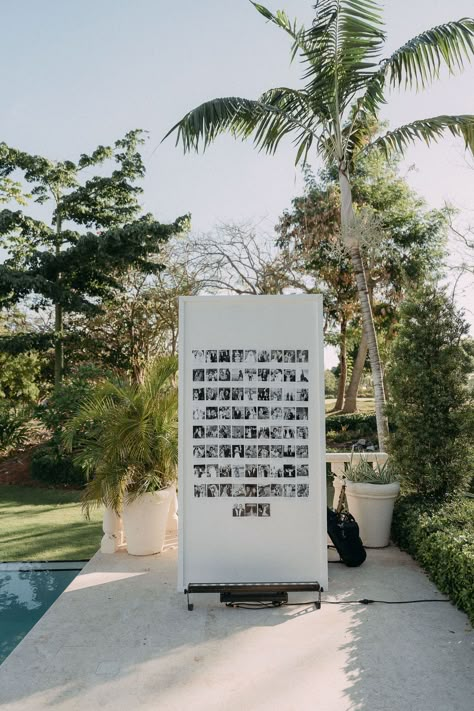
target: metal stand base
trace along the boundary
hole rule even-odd
[[[284,583],[270,583],[198,583],[194,584],[190,583],[184,591],[187,596],[187,606],[189,611],[194,610],[194,605],[190,601],[190,593],[219,593],[220,601],[228,606],[233,606],[238,604],[267,602],[277,606],[285,605],[288,601],[288,592],[310,591],[317,592],[318,596],[314,603],[316,610],[321,608],[321,594],[323,590],[318,582]]]

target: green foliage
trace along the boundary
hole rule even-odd
[[[37,401],[40,392],[38,384],[41,369],[39,356],[35,353],[26,353],[15,356],[8,355],[0,352],[0,398],[4,398],[9,399],[15,402],[27,402],[32,403]]]
[[[31,474],[32,478],[55,487],[65,486],[75,488],[83,488],[86,482],[86,477],[84,469],[76,465],[73,461],[72,457],[65,454],[53,443],[40,448],[33,456],[31,462]]]
[[[143,493],[165,488],[175,481],[177,476],[178,432],[177,418],[178,398],[176,385],[177,357],[170,356],[151,363],[139,384],[117,379],[102,382],[83,403],[77,415],[69,421],[65,429],[63,440],[67,450],[76,452],[74,462],[85,469],[90,477],[84,495],[84,507],[87,514],[92,507],[104,504],[120,511],[125,496],[131,499]]]
[[[330,370],[326,369],[324,373],[325,390],[325,394],[326,398],[332,398],[336,396],[337,392],[337,379],[334,373]]]
[[[418,496],[405,496],[396,501],[392,525],[392,538],[403,549],[408,551],[422,566],[439,589],[448,596],[458,607],[466,612],[474,626],[474,499],[457,498],[440,501]]]
[[[101,372],[96,366],[84,365],[78,368],[75,373],[64,380],[60,388],[54,391],[36,410],[36,416],[51,433],[53,446],[60,447],[62,435],[66,424],[71,418],[75,416],[85,399],[90,396],[94,389],[95,383],[101,376]]]
[[[16,404],[20,402],[33,403],[37,401],[40,391],[41,360],[38,354],[32,349],[27,348],[19,354],[0,352],[0,399],[4,398],[9,399]],[[25,337],[33,334],[25,333],[30,327],[24,314],[17,310],[12,310],[4,314],[0,313],[0,336],[20,335]]]
[[[352,433],[352,436],[357,435],[365,436],[376,433],[376,417],[374,414],[354,413],[349,414],[331,414],[326,417],[326,431],[340,432],[345,431]]]
[[[388,412],[394,427],[390,443],[391,461],[402,482],[420,493],[440,495],[464,487],[472,474],[473,458],[472,438],[473,425],[466,384],[470,362],[462,341],[469,327],[448,296],[431,288],[423,288],[414,300],[408,301],[402,306],[399,330],[393,349],[388,376],[391,398]]]
[[[386,101],[385,94],[390,87],[424,87],[439,77],[442,66],[450,71],[461,70],[474,53],[474,20],[467,18],[441,25],[418,35],[388,57],[382,58],[385,36],[380,4],[371,0],[320,0],[315,6],[315,17],[309,29],[300,28],[281,11],[274,14],[262,5],[255,3],[256,9],[268,20],[290,35],[293,42],[292,56],[301,55],[304,86],[296,90],[280,87],[266,91],[258,100],[230,97],[208,101],[189,112],[169,131],[168,135],[176,131],[177,143],[181,142],[185,151],[204,149],[223,132],[230,132],[235,138],[247,139],[252,135],[257,148],[273,154],[284,136],[292,135],[296,148],[296,161],[305,160],[313,147],[328,164],[338,163],[341,168],[352,164],[354,155],[371,145],[366,127]],[[467,147],[474,151],[474,116],[440,116],[414,122],[373,141],[389,155],[394,151],[404,151],[412,141],[421,140],[429,144],[447,130],[463,137]]]
[[[8,454],[11,450],[15,450],[24,446],[28,441],[31,430],[30,422],[32,414],[31,408],[25,405],[13,406],[11,402],[5,401],[0,401],[0,454]]]
[[[389,484],[397,481],[397,477],[388,459],[382,464],[377,461],[370,463],[363,457],[355,464],[351,461],[346,468],[344,473],[347,479],[355,483],[385,484]]]
[[[188,217],[178,218],[173,224],[161,224],[150,214],[142,214],[139,199],[143,189],[136,183],[144,177],[145,170],[139,148],[144,141],[142,131],[134,130],[110,147],[99,146],[90,156],[83,154],[76,163],[70,161],[56,162],[0,144],[0,178],[7,179],[10,174],[21,174],[23,181],[31,186],[31,198],[39,204],[51,202],[51,226],[26,214],[23,210],[4,209],[0,211],[0,246],[7,250],[9,256],[0,267],[0,307],[6,308],[30,298],[31,306],[38,310],[55,306],[55,330],[41,335],[35,347],[56,347],[55,379],[57,386],[62,378],[64,333],[63,313],[97,314],[101,309],[101,303],[121,287],[121,277],[132,267],[146,274],[158,273],[163,266],[156,260],[161,246],[172,236],[187,228]],[[32,348],[31,337],[14,333],[0,336],[0,350],[17,351]],[[94,167],[100,168],[101,175],[89,175]],[[111,162],[110,175],[104,175]]]

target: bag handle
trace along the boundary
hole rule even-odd
[[[339,514],[341,513],[344,507],[344,503],[346,498],[346,478],[344,475],[342,478],[342,484],[341,491],[339,497],[338,503],[336,509],[336,513]]]

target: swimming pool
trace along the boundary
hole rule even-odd
[[[0,563],[0,665],[11,652],[76,576],[85,565],[86,561],[68,562]]]

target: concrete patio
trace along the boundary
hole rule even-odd
[[[332,605],[325,602],[368,598],[382,600],[443,599],[412,559],[394,547],[369,551],[366,563],[360,569],[349,569],[339,563],[330,564],[330,592],[324,595],[320,612],[308,605],[259,610],[227,609],[215,595],[194,596],[195,610],[188,613],[184,594],[176,593],[176,539],[169,539],[163,554],[136,559],[123,552],[108,556],[98,553],[0,668],[0,705],[4,711],[36,711],[47,708],[71,711],[88,709],[191,711],[302,711],[317,709],[321,711],[471,711],[473,694],[473,633],[466,616],[448,603],[425,603],[409,605]],[[312,599],[303,593],[291,601]],[[338,557],[330,550],[330,560]]]

